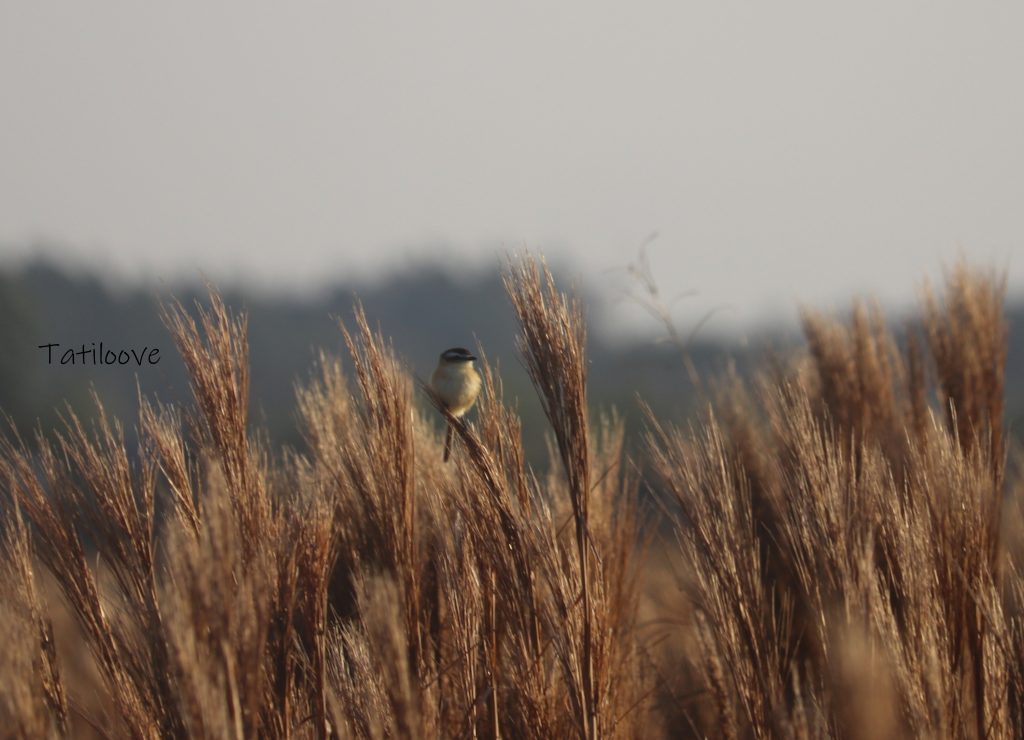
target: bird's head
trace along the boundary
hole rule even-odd
[[[443,365],[457,365],[465,363],[471,363],[478,358],[465,348],[455,347],[444,351],[440,356],[440,363]]]

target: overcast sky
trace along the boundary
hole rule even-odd
[[[722,323],[750,323],[777,312],[790,316],[799,301],[829,305],[864,290],[894,302],[911,300],[924,274],[934,275],[959,252],[1009,269],[1011,286],[1024,286],[1024,2],[846,2],[508,2],[170,2],[6,0],[0,6],[0,248],[14,255],[39,244],[120,275],[245,277],[270,286],[303,289],[339,276],[378,274],[416,255],[441,255],[477,266],[490,264],[502,250],[526,247],[566,256],[585,279],[600,282],[609,268],[626,264],[649,234],[659,232],[650,252],[664,291],[700,290],[684,312],[729,306]]]

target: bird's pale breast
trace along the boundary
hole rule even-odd
[[[474,403],[479,393],[482,382],[479,374],[472,365],[467,364],[461,367],[457,366],[443,366],[436,369],[431,378],[431,387],[435,393],[453,415],[460,416],[466,412]]]

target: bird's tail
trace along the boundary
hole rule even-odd
[[[453,428],[451,423],[447,423],[444,450],[443,459],[446,463],[450,458],[453,435]]]

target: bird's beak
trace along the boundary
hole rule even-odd
[[[470,354],[469,356],[468,354],[468,359],[471,361],[476,361],[478,358],[474,355]]]

